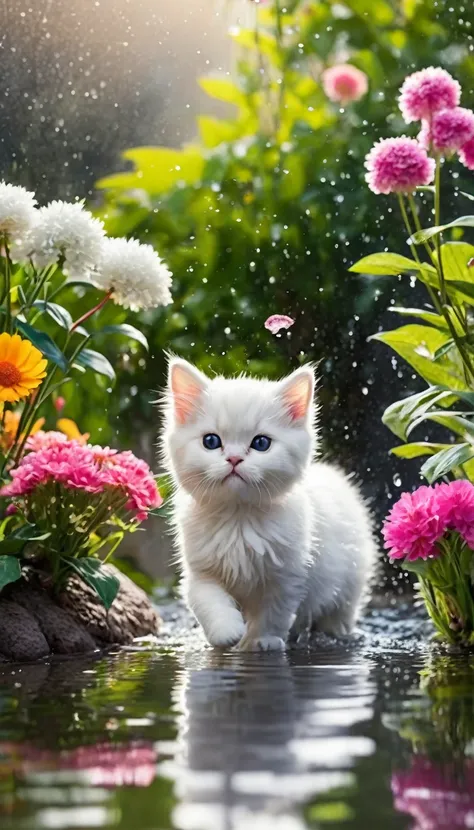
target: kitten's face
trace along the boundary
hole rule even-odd
[[[225,379],[220,377],[210,380],[185,361],[171,360],[168,394],[169,398],[164,444],[169,463],[179,484],[198,500],[203,502],[236,500],[262,503],[287,491],[302,474],[311,459],[314,441],[312,402],[314,381],[312,369],[304,366],[284,381],[278,383],[247,378]]]

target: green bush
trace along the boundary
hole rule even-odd
[[[437,2],[353,0],[344,3],[288,1],[283,8],[278,0],[260,10],[255,28],[232,34],[238,59],[234,75],[199,79],[208,96],[226,103],[229,113],[225,118],[199,116],[196,142],[180,149],[141,147],[123,153],[132,169],[106,177],[98,185],[105,195],[100,213],[110,234],[130,234],[155,245],[174,273],[174,301],[173,310],[142,315],[141,322],[152,348],[148,362],[139,354],[122,365],[120,416],[125,435],[152,421],[151,392],[162,384],[165,348],[175,350],[206,369],[230,372],[249,369],[275,376],[304,359],[323,360],[323,410],[326,425],[331,424],[334,450],[344,445],[346,414],[338,423],[335,412],[350,413],[351,421],[368,406],[362,390],[372,373],[366,337],[373,332],[387,283],[368,281],[346,274],[351,263],[376,249],[400,250],[406,234],[394,220],[387,201],[370,193],[364,183],[364,156],[380,135],[401,133],[407,128],[394,110],[397,91],[407,73],[434,63],[446,64],[466,88],[473,87],[474,61],[469,52],[468,28],[458,3],[442,12]],[[321,70],[344,58],[368,74],[369,94],[343,111],[328,101],[320,85]],[[262,327],[267,315],[277,312],[290,314],[297,320],[291,332],[276,340]],[[411,290],[400,286],[400,300]],[[97,412],[93,427],[102,429]]]

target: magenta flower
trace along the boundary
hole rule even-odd
[[[19,498],[32,496],[37,487],[52,481],[62,485],[69,490],[81,490],[91,494],[117,494],[126,500],[125,509],[133,512],[135,521],[141,521],[147,518],[149,510],[161,506],[162,500],[154,478],[147,463],[137,458],[130,452],[118,453],[111,449],[85,446],[76,440],[61,440],[55,444],[28,453],[11,473],[12,481],[0,489],[0,495]]]
[[[464,144],[461,148],[459,153],[459,157],[462,164],[470,170],[474,170],[474,136]]]
[[[463,537],[469,547],[474,548],[474,486],[469,480],[457,480],[446,484],[440,485],[436,490],[436,500],[440,514],[444,516],[447,527],[460,533]]]
[[[420,558],[424,559],[437,555],[436,543],[443,535],[447,527],[445,514],[437,502],[437,496],[438,488],[422,486],[412,493],[403,493],[398,501],[392,508],[384,523],[382,531],[389,556],[392,560],[406,558],[409,562]]]
[[[328,98],[332,101],[341,103],[343,105],[358,100],[366,94],[368,89],[368,80],[366,74],[351,64],[341,64],[329,68],[322,73],[322,83],[324,91]]]
[[[456,830],[471,826],[474,813],[474,767],[472,759],[466,759],[463,764],[462,771],[453,764],[437,764],[422,756],[413,756],[410,769],[393,773],[391,782],[395,809],[412,816],[416,822],[412,825],[412,830]]]
[[[431,123],[424,122],[417,140],[427,149],[431,146],[435,151],[449,154],[459,150],[465,145],[468,140],[474,137],[474,111],[459,107],[448,110],[444,110],[434,115]]]
[[[446,71],[440,68],[430,67],[412,74],[406,78],[400,90],[399,104],[404,119],[406,123],[424,119],[430,120],[435,113],[445,109],[452,109],[458,106],[460,100],[461,90],[460,84]]]
[[[380,194],[411,192],[418,186],[427,185],[433,180],[435,169],[435,161],[429,158],[426,152],[415,139],[404,137],[383,139],[375,144],[365,159],[365,165],[367,169],[366,180],[370,189],[375,193]]]
[[[272,334],[276,334],[282,329],[289,329],[293,325],[295,321],[290,317],[286,315],[275,314],[267,318],[264,325],[266,329],[270,331]]]

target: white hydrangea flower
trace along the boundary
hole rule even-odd
[[[79,202],[69,203],[62,201],[54,201],[36,211],[37,219],[29,234],[21,243],[15,246],[14,255],[17,261],[31,258],[37,268],[45,268],[64,258],[63,270],[72,279],[88,279],[99,263],[105,234],[102,222],[92,216]]]
[[[35,207],[36,203],[35,194],[20,186],[16,186],[2,181],[0,183],[0,236],[6,235],[12,242],[23,238],[35,223],[35,219],[38,212]]]
[[[101,261],[97,273],[92,275],[92,281],[95,286],[106,292],[111,292],[112,299],[121,306],[135,310],[151,308],[167,305],[173,301],[170,291],[171,283],[171,273],[151,245],[143,244],[134,239],[114,238],[106,238],[103,244]]]

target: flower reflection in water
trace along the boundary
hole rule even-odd
[[[460,770],[451,765],[446,766],[433,762],[426,757],[414,755],[412,759],[410,769],[406,771],[394,773],[392,777],[392,787],[395,808],[401,812],[410,814],[416,821],[411,830],[461,830],[461,828],[474,828],[474,759],[467,759]]]
[[[157,754],[152,744],[139,742],[133,742],[125,744],[116,744],[105,742],[90,746],[80,746],[74,749],[63,750],[58,752],[39,748],[27,743],[0,743],[0,780],[11,775],[22,777],[30,776],[36,772],[60,772],[82,773],[86,782],[92,786],[111,788],[126,786],[147,787],[152,783],[155,777]]]

